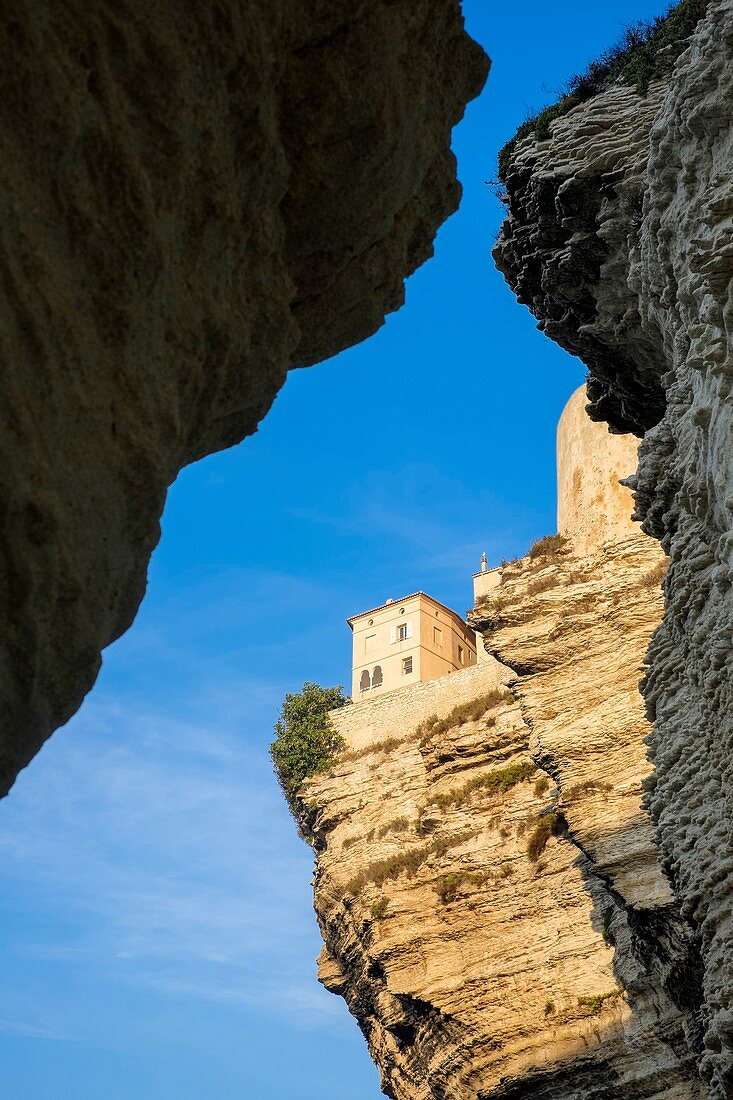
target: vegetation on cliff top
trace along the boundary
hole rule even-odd
[[[275,725],[276,737],[270,748],[275,771],[289,808],[300,828],[302,824],[303,806],[299,799],[299,792],[306,779],[328,767],[345,745],[344,738],[333,728],[328,712],[350,703],[340,686],[325,689],[314,683],[306,682],[301,693],[286,693],[280,716]]]
[[[649,23],[640,22],[626,28],[623,38],[589,65],[585,72],[570,79],[560,100],[525,121],[514,136],[499,152],[499,180],[504,182],[512,154],[519,140],[533,133],[538,141],[549,137],[550,123],[617,82],[636,87],[638,94],[644,95],[653,79],[670,71],[707,8],[707,0],[682,0],[669,8],[665,15],[657,17]]]

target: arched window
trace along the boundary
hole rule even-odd
[[[381,666],[377,665],[373,670],[372,679],[372,687],[374,688],[382,686],[383,680],[383,676]]]
[[[370,676],[368,671],[364,670],[361,675],[360,680],[359,688],[360,692],[364,692],[370,690]]]

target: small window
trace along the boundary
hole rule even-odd
[[[372,675],[372,687],[375,688],[382,686],[383,682],[383,676],[381,666],[377,665],[374,669]]]
[[[392,643],[404,641],[412,637],[412,628],[410,620],[406,622],[390,628],[390,637]]]
[[[464,647],[459,644],[457,648],[458,652],[458,663],[463,665],[464,661]]]
[[[371,685],[370,676],[368,671],[364,670],[361,675],[359,684],[359,688],[360,692],[364,692],[369,690]]]
[[[408,675],[412,673],[413,669],[413,659],[410,655],[410,657],[404,658],[402,662],[402,669],[403,675]]]
[[[434,627],[433,634],[434,645],[438,648],[443,648],[443,636],[442,629],[438,627]]]

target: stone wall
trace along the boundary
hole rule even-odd
[[[607,542],[620,539],[640,529],[631,519],[634,505],[631,490],[619,481],[635,473],[637,464],[638,439],[632,435],[611,434],[606,424],[591,421],[586,412],[587,399],[586,386],[581,386],[572,396],[565,407],[557,427],[557,531],[571,541],[574,553],[584,557]]]
[[[480,664],[425,682],[402,688],[332,711],[330,715],[333,724],[342,735],[350,749],[359,750],[398,731],[414,728],[426,718],[434,714],[443,717],[456,705],[474,698],[499,686],[509,673],[496,661],[488,656]]]

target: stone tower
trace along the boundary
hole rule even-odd
[[[638,439],[633,435],[611,435],[606,425],[591,421],[586,412],[587,399],[585,386],[581,386],[572,395],[561,415],[557,430],[557,531],[572,541],[574,554],[583,556],[591,553],[605,543],[638,532],[639,526],[631,520],[633,501],[630,489],[619,484],[619,479],[634,473],[637,467]]]

